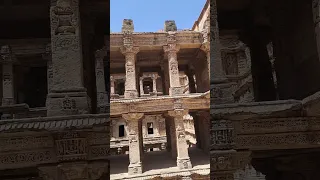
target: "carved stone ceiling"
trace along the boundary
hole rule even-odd
[[[230,11],[241,10],[245,9],[250,5],[251,1],[252,0],[217,0],[218,11],[221,10],[226,11]]]

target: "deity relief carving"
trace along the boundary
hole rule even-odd
[[[171,61],[170,64],[170,72],[173,74],[178,74],[178,63],[175,61]]]
[[[78,25],[78,15],[75,8],[73,8],[77,5],[77,1],[71,0],[57,0],[56,4],[57,5],[52,8],[52,18],[51,22],[53,27],[54,27],[54,34],[57,35],[75,35],[76,33],[76,28]]]

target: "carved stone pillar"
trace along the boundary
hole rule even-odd
[[[51,44],[47,44],[45,53],[42,55],[43,59],[45,59],[47,62],[47,83],[48,93],[50,92],[53,86],[53,76],[52,61]]]
[[[183,121],[183,117],[188,114],[188,111],[187,110],[179,109],[175,109],[177,110],[170,111],[169,110],[168,115],[174,118],[175,135],[176,141],[177,161],[177,165],[179,169],[187,169],[192,168],[192,166],[188,152],[188,145],[186,141],[184,124]]]
[[[95,58],[96,62],[95,65],[96,79],[97,97],[97,107],[101,107],[107,104],[108,102],[108,96],[106,90],[105,80],[104,69],[104,64],[103,60],[106,55],[107,55],[107,51],[106,48],[104,48],[95,52]]]
[[[113,76],[110,76],[110,89],[111,93],[110,91],[111,97],[115,94],[115,80]]]
[[[122,53],[124,54],[126,61],[125,65],[126,71],[125,91],[124,96],[126,98],[134,98],[138,97],[138,94],[136,84],[136,66],[135,68],[136,62],[136,55],[139,51],[139,48],[132,45],[124,45],[124,46],[120,48]]]
[[[2,79],[3,87],[2,106],[4,106],[11,105],[15,103],[14,90],[14,82],[13,65],[15,61],[15,58],[13,54],[10,46],[6,45],[4,46],[2,46],[0,51],[2,67]],[[2,119],[3,118],[9,118],[8,115],[3,115]]]
[[[140,174],[143,172],[142,165],[143,144],[142,129],[141,130],[142,123],[141,125],[141,120],[144,115],[143,113],[132,113],[128,114],[123,114],[122,117],[126,120],[127,124],[128,131],[129,147],[129,157],[130,163],[128,169],[128,174],[131,175],[136,174]]]
[[[156,83],[158,76],[154,74],[152,75],[153,87],[153,94],[156,95],[157,95],[157,83]]]
[[[202,74],[203,78],[202,82],[204,83],[203,87],[203,91],[204,90],[208,91],[210,88],[210,42],[206,42],[202,44],[201,49],[203,51],[207,54],[206,55],[207,62],[205,66],[205,69],[203,69],[204,72]]]
[[[164,48],[165,53],[167,53],[168,60],[169,78],[170,82],[169,95],[173,96],[171,95],[181,94],[183,93],[180,82],[179,73],[179,69],[178,65],[177,54],[180,49],[179,45],[176,44],[175,39],[175,34],[171,32],[169,32],[168,40],[168,43]]]
[[[50,9],[52,57],[52,66],[54,74],[53,77],[53,86],[47,98],[47,116],[57,116],[75,114],[83,114],[88,113],[89,107],[89,103],[87,93],[84,87],[83,82],[82,48],[81,39],[80,23],[79,0],[58,0],[56,1],[52,1]],[[68,106],[70,105],[69,101],[73,101],[72,106]]]
[[[317,46],[318,55],[320,58],[320,1],[318,0],[313,0],[313,16],[315,27],[315,31]]]
[[[143,83],[143,79],[145,78],[141,77],[140,77],[139,81],[140,89],[140,96],[143,96],[144,94]]]

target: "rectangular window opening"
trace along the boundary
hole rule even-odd
[[[119,137],[124,137],[125,135],[125,130],[124,125],[120,125],[119,128]]]

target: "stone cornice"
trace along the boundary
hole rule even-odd
[[[66,129],[75,128],[79,128],[83,129],[87,128],[91,128],[98,125],[99,126],[108,125],[109,121],[108,114],[99,114],[95,115],[91,114],[90,114],[85,115],[62,116],[58,117],[47,117],[31,118],[23,119],[1,120],[0,123],[0,132],[9,132],[25,130],[35,130],[56,131],[60,131]]]

